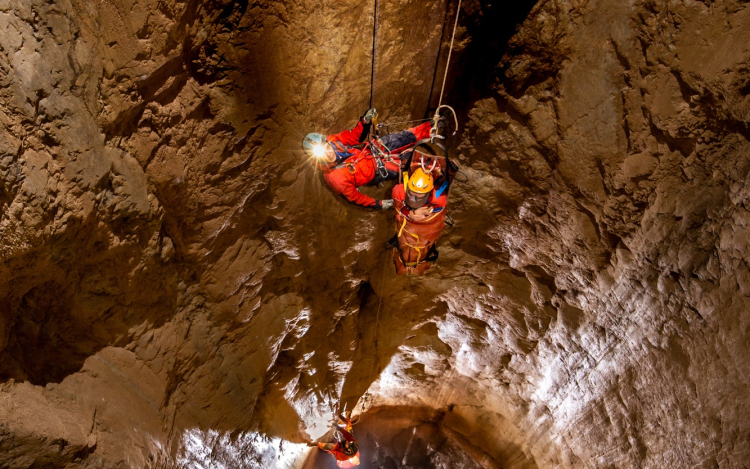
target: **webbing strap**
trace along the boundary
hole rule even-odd
[[[400,238],[403,232],[406,225],[407,220],[405,216],[403,219],[403,222],[398,234],[397,237]]]
[[[444,181],[442,185],[437,189],[435,193],[435,197],[436,199],[439,198],[448,187],[448,180]]]

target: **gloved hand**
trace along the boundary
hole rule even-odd
[[[384,210],[388,210],[394,207],[394,203],[393,199],[383,199],[385,200],[381,200],[381,209]]]
[[[363,117],[363,122],[367,124],[370,124],[374,118],[375,119],[377,116],[377,112],[375,108],[372,108],[367,111]]]

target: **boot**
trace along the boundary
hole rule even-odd
[[[397,234],[394,234],[393,237],[388,240],[385,244],[385,248],[387,249],[394,248],[398,248],[399,246]]]
[[[439,254],[435,244],[434,246],[434,243],[428,251],[426,256],[424,260],[426,262],[433,262],[433,263],[437,261]]]

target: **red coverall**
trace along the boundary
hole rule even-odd
[[[368,208],[381,208],[381,201],[368,196],[359,192],[358,187],[383,180],[396,178],[398,175],[400,160],[393,162],[385,162],[386,176],[378,174],[375,158],[368,147],[360,149],[354,147],[362,142],[366,137],[365,127],[361,121],[354,128],[327,137],[328,142],[335,150],[339,164],[331,169],[325,169],[324,178],[331,188],[350,202]],[[390,151],[394,152],[409,146],[422,139],[430,137],[431,122],[426,122],[418,126],[408,130],[384,136],[380,138]]]
[[[318,443],[317,447],[332,454],[335,458],[338,467],[349,468],[358,465],[350,463],[350,460],[354,458],[359,458],[360,454],[359,450],[355,455],[348,455],[343,452],[345,442],[357,442],[350,433],[352,428],[351,421],[352,420],[346,419],[344,428],[339,424],[338,430],[345,440],[341,441],[337,441],[335,444],[327,443]]]

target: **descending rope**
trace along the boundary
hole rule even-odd
[[[447,78],[453,47],[458,21],[460,13],[461,4],[462,0],[459,0],[456,12],[456,16],[452,35],[451,40],[444,76],[439,100],[438,109],[442,105],[442,101]]]
[[[427,111],[431,106],[432,100],[436,79],[439,65],[440,57],[440,53],[442,48],[444,35],[446,26],[448,19],[448,9],[446,5],[444,17],[441,29],[441,32],[438,50],[435,61],[435,65],[431,82],[431,86],[427,106]]]
[[[374,3],[373,26],[373,35],[372,54],[371,77],[371,84],[370,97],[369,108],[373,108],[374,94],[375,81],[376,63],[376,53],[378,26],[378,12],[379,0],[375,0]]]

